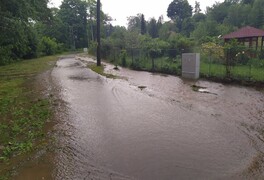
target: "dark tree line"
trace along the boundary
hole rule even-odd
[[[0,66],[18,60],[32,58],[43,55],[50,55],[60,51],[64,51],[86,47],[93,41],[95,41],[96,33],[96,0],[63,0],[61,6],[58,8],[48,8],[48,0],[25,0],[21,1],[13,0],[8,1],[0,1]],[[110,31],[111,26],[107,26],[107,22],[111,18],[102,12],[102,32]]]
[[[168,6],[167,15],[172,21],[165,22],[162,16],[157,19],[154,18],[146,19],[143,13],[128,17],[128,27],[112,26],[111,21],[111,17],[101,11],[101,28],[102,48],[103,54],[107,54],[113,47],[124,48],[130,48],[153,49],[166,48],[177,49],[174,53],[179,53],[183,50],[190,49],[195,46],[200,46],[202,43],[215,41],[219,35],[223,35],[244,26],[249,25],[258,28],[264,28],[264,0],[226,0],[221,3],[216,3],[211,7],[207,7],[206,13],[201,11],[200,4],[196,2],[194,8],[189,4],[187,0],[173,0]],[[89,47],[91,53],[96,48],[96,0],[63,0],[60,8],[47,8],[48,0],[25,0],[21,1],[13,0],[7,1],[0,1],[0,64],[6,64],[15,60],[31,58],[41,55],[48,55],[53,54],[59,51]],[[150,47],[156,43],[161,46]]]

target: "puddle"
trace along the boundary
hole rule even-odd
[[[97,79],[98,75],[94,72],[86,68],[80,69],[72,64],[79,60],[70,59],[58,60],[58,66],[63,68],[55,68],[52,74],[53,82],[62,89],[60,96],[67,105],[67,109],[61,112],[60,124],[56,127],[60,135],[56,136],[60,147],[54,159],[54,173],[55,179],[158,179],[166,180],[175,179],[240,179],[245,169],[256,170],[261,169],[258,153],[250,139],[254,138],[255,128],[250,129],[253,135],[249,138],[241,129],[247,129],[240,124],[243,123],[254,126],[255,122],[264,123],[258,119],[263,119],[264,113],[264,94],[249,88],[229,86],[205,81],[199,81],[200,86],[188,84],[178,77],[170,76],[154,76],[150,73],[133,71],[123,68],[116,72],[118,76],[126,77],[127,80],[119,79],[107,79],[101,78]],[[192,91],[201,93],[218,94],[217,96],[198,95]],[[143,90],[147,88],[147,92],[142,93],[138,89]],[[94,81],[84,81],[88,78],[94,79]],[[75,82],[71,79],[81,80]]]

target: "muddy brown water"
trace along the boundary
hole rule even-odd
[[[262,128],[264,117],[264,94],[251,88],[247,88],[204,81],[188,81],[172,76],[165,76],[144,72],[139,72],[126,69],[114,70],[112,65],[106,65],[106,71],[126,78],[118,79],[109,79],[101,76],[86,68],[86,63],[78,58],[65,58],[58,61],[51,75],[52,81],[60,90],[59,96],[65,103],[65,108],[61,113],[61,118],[56,126],[58,147],[52,159],[54,167],[50,174],[53,179],[132,179],[149,180],[194,179],[246,179],[252,176],[253,171],[260,180],[263,174],[260,164],[264,150]],[[204,87],[209,93],[201,93],[193,91],[192,85]],[[86,61],[92,61],[89,57]],[[48,174],[45,170],[44,168],[44,174]]]

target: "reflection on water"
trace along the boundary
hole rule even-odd
[[[250,164],[252,159],[258,152],[263,150],[262,144],[248,131],[240,124],[254,124],[264,119],[264,94],[252,89],[232,86],[227,86],[217,83],[202,81],[195,82],[191,81],[184,81],[178,77],[157,75],[146,72],[137,72],[125,69],[114,71],[110,64],[106,68],[109,73],[113,73],[128,79],[108,79],[97,74],[86,68],[85,63],[71,58],[59,60],[52,74],[54,83],[60,86],[62,99],[67,102],[66,118],[62,118],[56,130],[62,134],[58,138],[60,146],[57,152],[55,179],[62,179],[176,179],[216,179],[235,178],[239,179]],[[198,93],[192,90],[193,83],[197,86],[206,87],[209,93]]]

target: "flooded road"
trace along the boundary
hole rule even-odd
[[[230,86],[204,81],[185,81],[175,76],[165,76],[143,72],[138,72],[126,69],[115,71],[111,65],[106,65],[106,72],[122,77],[118,79],[109,79],[97,74],[86,67],[86,62],[73,58],[65,58],[59,60],[52,73],[52,80],[60,89],[60,95],[66,106],[61,115],[60,122],[56,127],[58,134],[59,147],[54,158],[56,169],[54,173],[54,179],[138,179],[142,180],[191,179],[246,179],[247,173],[255,170],[260,171],[257,166],[262,159],[264,149],[261,129],[264,117],[264,94],[251,88]],[[206,93],[193,92],[192,85],[206,87]]]

